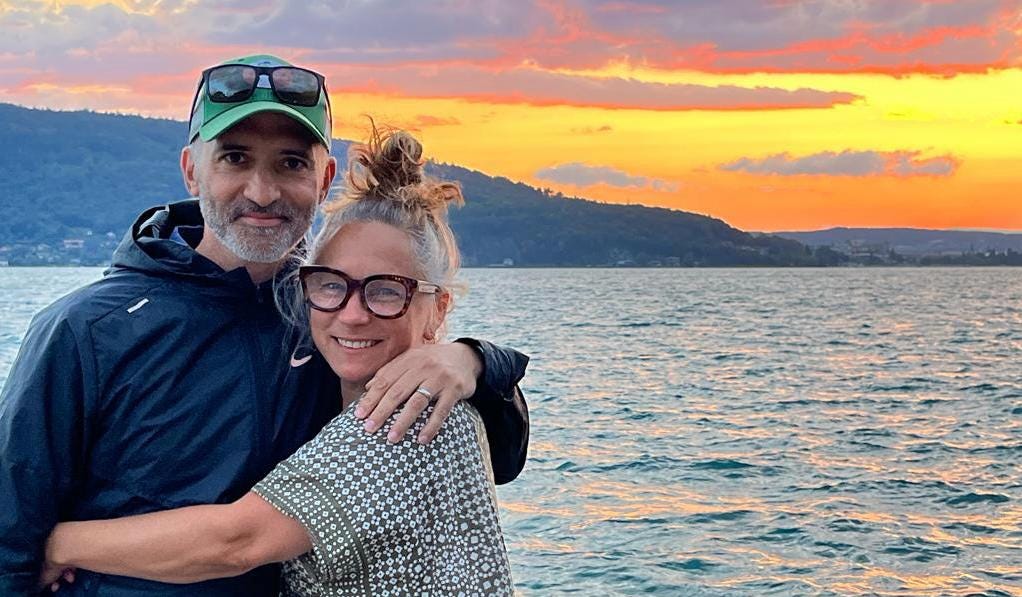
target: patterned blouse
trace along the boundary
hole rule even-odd
[[[385,438],[394,420],[393,416],[379,432],[367,434],[351,407],[332,421],[312,440],[279,465],[252,490],[284,514],[300,522],[309,532],[313,550],[284,565],[285,595],[320,596],[419,595],[513,595],[508,559],[500,527],[484,428],[477,412],[463,401],[456,406],[437,437],[426,447],[413,440],[434,408],[427,409],[400,443],[391,446]]]

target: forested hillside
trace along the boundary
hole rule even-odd
[[[0,142],[8,150],[0,165],[0,260],[15,264],[64,263],[102,263],[140,209],[185,197],[178,169],[179,151],[185,140],[187,126],[183,122],[87,112],[57,112],[0,104]],[[607,204],[552,195],[529,186],[451,165],[433,165],[431,171],[463,183],[468,205],[451,216],[462,245],[466,265],[569,266],[638,265],[680,266],[821,265],[838,263],[843,256],[825,248],[812,250],[793,240],[742,232],[716,219],[674,210]],[[338,142],[334,150],[342,159],[348,143]]]

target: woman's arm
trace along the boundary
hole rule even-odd
[[[255,493],[250,492],[232,504],[194,506],[110,520],[61,523],[56,526],[46,545],[47,566],[61,568],[81,568],[103,573],[121,575],[171,583],[194,583],[215,578],[235,576],[267,563],[283,561],[299,556],[311,549],[309,535],[301,524],[279,512]]]

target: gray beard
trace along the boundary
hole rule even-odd
[[[261,207],[246,199],[239,199],[229,202],[214,201],[200,194],[200,209],[207,229],[232,253],[244,261],[258,263],[274,263],[283,259],[308,231],[315,215],[316,204],[305,210],[279,200],[266,207]],[[260,228],[241,224],[236,221],[245,212],[256,212],[281,217],[286,220],[279,226],[268,228]]]

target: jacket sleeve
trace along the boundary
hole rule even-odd
[[[33,320],[0,395],[0,595],[20,595],[34,593],[46,539],[57,521],[68,514],[75,479],[79,478],[84,430],[85,384],[81,350],[74,334],[65,320],[44,311]]]
[[[496,484],[503,484],[513,481],[523,469],[526,461],[529,436],[529,424],[528,411],[523,395],[518,386],[525,373],[529,357],[512,349],[501,347],[486,341],[460,337],[456,342],[462,342],[476,349],[483,361],[483,372],[477,383],[476,393],[468,400],[480,414],[485,426],[490,445],[490,454]]]

